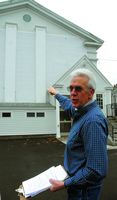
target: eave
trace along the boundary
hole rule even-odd
[[[95,47],[97,49],[101,47],[102,45],[102,43],[92,42],[84,42],[84,45],[87,47]]]

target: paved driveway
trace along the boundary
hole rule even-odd
[[[18,200],[17,194],[15,190],[21,183],[23,181],[34,176],[50,167],[54,165],[63,164],[63,154],[65,145],[59,141],[52,137],[40,138],[34,137],[36,138],[31,139],[1,140],[0,138],[0,182],[1,200]],[[105,181],[103,190],[101,200],[117,200],[117,150],[110,150],[109,153],[109,164],[110,162],[108,176]],[[32,200],[65,200],[66,198],[66,192],[67,191],[64,190],[56,192],[53,193],[49,191],[44,192],[35,197],[32,198]]]

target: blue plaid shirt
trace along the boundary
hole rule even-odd
[[[108,127],[106,119],[101,110],[95,101],[81,108],[77,109],[75,109],[72,105],[71,100],[66,97],[56,93],[55,97],[59,102],[62,108],[67,112],[69,116],[73,118],[73,122],[68,139],[65,150],[64,157],[64,166],[66,170],[70,176],[69,178],[65,180],[64,184],[67,186],[75,185],[79,186],[96,185],[101,183],[103,179],[106,175],[108,166],[107,145]]]

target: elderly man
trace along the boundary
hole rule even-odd
[[[106,175],[108,166],[107,148],[106,148],[108,132],[108,128],[106,119],[93,97],[95,91],[96,85],[94,76],[92,72],[87,69],[79,69],[72,73],[70,86],[68,88],[70,92],[70,100],[66,97],[61,95],[52,87],[49,88],[48,91],[51,95],[54,95],[59,102],[61,106],[73,120],[65,150],[64,159],[64,166],[70,177],[64,181],[58,181],[50,179],[52,185],[50,189],[52,191],[56,191],[63,188],[67,188],[68,194],[68,200],[99,200],[103,180]]]

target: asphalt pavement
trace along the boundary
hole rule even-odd
[[[0,139],[0,184],[1,200],[20,200],[15,190],[23,181],[28,179],[42,172],[52,166],[56,166],[60,164],[63,165],[63,157],[65,145],[53,137],[42,137],[24,138],[16,139],[3,139],[5,138]],[[109,160],[109,170],[108,175],[105,180],[102,193],[100,200],[117,200],[117,149],[108,150]],[[32,198],[31,200],[66,200],[67,198],[66,190],[60,190],[62,191],[53,192],[47,191],[40,194]]]

